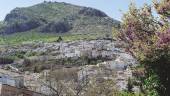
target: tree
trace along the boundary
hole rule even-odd
[[[61,36],[60,35],[57,41],[58,42],[64,41],[63,40]]]
[[[70,68],[69,69],[65,68],[63,68],[56,70],[52,71],[52,70],[46,75],[48,76],[42,77],[47,79],[43,79],[46,81],[41,81],[42,85],[46,86],[49,90],[50,88],[50,96],[64,96],[62,95],[71,96],[81,96],[82,93],[85,93],[86,89],[89,83],[87,78],[85,78],[82,80],[78,80],[77,73],[78,69]],[[84,74],[85,73],[81,74],[84,75]]]
[[[113,79],[109,79],[105,80],[104,78],[94,78],[96,77],[89,78],[91,77],[87,74],[86,70],[80,69],[83,71],[79,71],[81,70],[77,68],[62,68],[60,69],[51,71],[46,75],[48,76],[43,76],[47,79],[43,79],[42,85],[43,85],[50,89],[50,96],[86,96],[115,96],[114,94],[118,93],[115,87],[115,83]],[[110,74],[114,76],[114,72]]]
[[[144,7],[140,8],[135,7],[134,3],[130,5],[129,10],[126,14],[124,14],[123,20],[120,31],[120,34],[118,34],[118,38],[123,41],[127,43],[128,43],[127,49],[134,57],[138,59],[139,62],[143,65],[144,65],[146,72],[146,76],[144,80],[144,85],[143,85],[147,95],[155,94],[154,96],[160,95],[161,96],[169,96],[170,94],[170,74],[169,76],[170,70],[169,72],[170,64],[170,24],[169,20],[170,14],[170,1],[168,0],[162,0],[159,2],[154,0],[154,4],[155,8],[160,15],[161,19],[156,19],[152,14],[152,8],[149,6],[145,4]],[[157,95],[154,93],[158,93]]]
[[[129,10],[123,17],[123,21],[121,27],[120,33],[118,37],[123,41],[129,44],[128,48],[129,52],[131,52],[135,57],[142,58],[144,52],[142,51],[149,51],[146,49],[150,48],[154,41],[152,40],[155,38],[153,38],[156,33],[156,30],[160,27],[156,20],[154,18],[152,14],[152,11],[150,6],[148,5],[144,5],[144,7],[140,9],[139,9],[132,3],[129,8]]]

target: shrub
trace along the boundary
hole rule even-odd
[[[63,40],[61,36],[60,35],[57,41],[58,42],[64,41]]]

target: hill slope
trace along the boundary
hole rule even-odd
[[[44,2],[33,6],[21,8],[16,8],[11,11],[6,17],[4,21],[5,25],[5,27],[0,31],[6,34],[12,34],[22,32],[29,32],[50,33],[56,33],[61,35],[68,34],[83,34],[83,35],[87,34],[96,35],[101,34],[101,36],[105,36],[106,34],[111,37],[111,31],[112,27],[119,27],[120,22],[109,17],[103,12],[99,10],[93,8],[85,7],[78,6],[66,3],[52,2]]]

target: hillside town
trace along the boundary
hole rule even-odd
[[[56,72],[55,75],[57,79],[54,80],[61,81],[60,83],[63,87],[61,94],[66,95],[67,92],[63,90],[69,88],[69,94],[75,95],[77,91],[74,88],[74,86],[80,83],[80,81],[87,82],[89,84],[93,83],[94,78],[98,82],[103,82],[103,80],[109,80],[114,81],[114,86],[117,86],[118,90],[127,90],[128,78],[133,78],[133,71],[131,68],[138,66],[136,60],[129,54],[125,51],[120,42],[107,40],[93,40],[91,41],[83,41],[63,42],[45,43],[41,42],[37,43],[25,43],[19,46],[8,46],[8,49],[5,45],[1,47],[1,56],[7,56],[21,52],[25,54],[34,53],[36,54],[32,55],[28,55],[23,58],[17,59],[8,64],[4,61],[2,62],[0,71],[1,75],[1,79],[0,80],[1,84],[1,94],[15,94],[17,90],[21,90],[16,94],[37,94],[35,95],[23,95],[26,96],[51,96],[57,90],[58,92],[57,86],[58,82],[54,82],[51,84],[50,80],[53,80],[54,78],[50,79],[50,72]],[[70,58],[78,61],[78,58],[86,56],[88,58],[97,58],[102,59],[98,62],[91,63],[92,65],[85,62],[79,62],[84,64],[79,65],[73,64],[67,65],[69,64],[60,64],[56,63],[56,65],[51,68],[47,68],[38,72],[27,70],[23,70],[23,67],[17,67],[26,65],[26,60],[30,62],[30,67],[32,62],[34,64],[40,64],[36,62],[46,63],[44,62],[47,61],[61,60],[66,58]],[[135,93],[140,91],[138,86],[133,86]],[[2,89],[8,87],[11,92],[7,93],[2,92],[3,91],[7,91],[7,89]],[[81,92],[80,95],[85,95],[85,92]],[[29,68],[32,69],[34,68]]]

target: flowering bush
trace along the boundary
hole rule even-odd
[[[159,2],[156,0],[154,0],[154,6],[158,13],[169,18],[170,18],[170,0],[162,0]]]
[[[141,9],[137,9],[134,4],[131,4],[128,12],[124,15],[122,24],[121,29],[121,31],[118,37],[122,40],[129,44],[128,50],[136,57],[139,59],[142,59],[146,52],[147,51],[149,51],[150,47],[154,44],[155,36],[158,33],[156,32],[160,27],[160,26],[154,17],[153,18],[151,7],[147,5],[146,5],[142,8]]]
[[[155,19],[153,15],[152,14],[152,7],[145,5],[141,8],[136,8],[134,4],[130,4],[129,11],[124,15],[122,24],[120,34],[118,34],[118,37],[129,45],[127,48],[130,53],[135,57],[144,65],[146,72],[146,78],[144,82],[145,88],[144,86],[147,96],[170,96],[170,74],[169,76],[170,70],[170,21],[169,23],[170,15],[170,0],[161,0],[160,2],[154,1],[154,6],[161,18],[162,19]],[[159,80],[149,79],[153,77]],[[154,93],[157,91],[158,94]],[[149,94],[153,94],[154,95],[149,95]]]
[[[170,44],[170,28],[168,29],[164,32],[158,32],[157,36],[158,36],[157,46],[162,48],[163,47],[167,46],[167,48]]]

